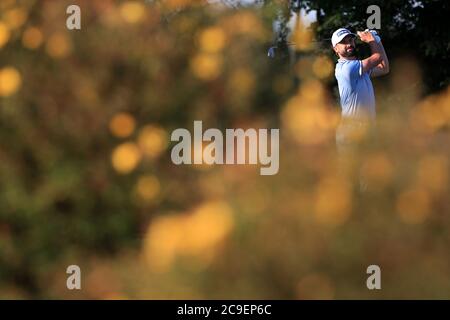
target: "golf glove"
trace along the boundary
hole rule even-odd
[[[380,43],[381,39],[380,37],[375,30],[371,30],[367,29],[364,31],[368,31],[372,33],[374,37],[376,42],[379,43]]]

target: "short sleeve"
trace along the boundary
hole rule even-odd
[[[341,74],[344,77],[350,79],[354,79],[360,77],[362,74],[362,64],[360,60],[350,60],[352,61],[348,61],[342,65]]]
[[[359,60],[360,65],[359,74],[361,77],[363,74],[363,65],[361,60]],[[373,68],[369,70],[368,69],[367,73],[370,78],[371,74],[372,76]]]

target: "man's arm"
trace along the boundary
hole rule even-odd
[[[376,66],[373,70],[371,74],[372,77],[376,77],[388,74],[390,69],[389,68],[389,63],[384,47],[380,41],[378,44],[380,48],[382,60],[381,63]]]
[[[363,60],[362,61],[362,71],[363,73],[367,72],[381,64],[382,60],[382,54],[381,47],[375,40],[373,34],[367,31],[362,32],[358,31],[357,33],[361,40],[362,41],[368,43],[371,49],[371,56]]]

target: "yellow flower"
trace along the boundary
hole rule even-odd
[[[42,44],[43,40],[43,35],[39,28],[34,27],[30,27],[25,30],[25,31],[22,37],[22,42],[24,46],[25,47],[29,49],[35,49],[39,47]]]
[[[245,68],[241,68],[233,72],[233,73],[230,78],[230,89],[234,92],[242,95],[247,94],[253,91],[256,83],[255,78],[251,70]]]
[[[370,155],[364,162],[361,169],[363,174],[364,178],[368,180],[368,184],[379,190],[387,185],[391,179],[393,174],[393,166],[391,162],[387,156],[383,153],[375,153],[377,154]]]
[[[145,175],[147,176],[140,177],[137,183],[136,188],[137,195],[143,200],[146,201],[151,201],[155,199],[158,195],[160,191],[160,184],[157,178],[153,176],[149,175]]]
[[[140,131],[138,139],[138,143],[143,153],[147,156],[151,158],[155,158],[159,156],[167,147],[168,139],[167,134],[165,130],[157,126],[151,125],[147,125]]]
[[[122,17],[127,23],[133,24],[141,22],[144,19],[145,15],[145,9],[144,5],[136,1],[127,1],[121,5],[119,10]]]
[[[448,183],[448,161],[446,156],[442,154],[435,154],[431,155],[427,155],[420,160],[417,175],[418,183],[430,191],[438,193],[443,191],[447,189]]]
[[[185,233],[185,239],[180,245],[180,250],[185,253],[190,254],[201,254],[207,250],[214,247],[224,239],[230,232],[233,226],[232,212],[230,207],[226,203],[220,202],[207,202],[196,209],[186,220]]]
[[[21,85],[22,82],[20,73],[14,68],[12,67],[6,67],[0,70],[0,96],[4,97],[9,96],[13,94],[18,90]]]
[[[293,137],[298,143],[308,145],[320,144],[325,142],[334,135],[334,130],[339,119],[337,113],[327,107],[326,102],[326,93],[324,87],[318,80],[305,82],[300,88],[299,93],[288,101],[281,115],[283,125],[291,132]]]
[[[51,57],[56,58],[62,58],[66,56],[70,53],[72,49],[72,45],[69,39],[66,34],[59,32],[50,36],[48,40],[46,48],[47,52]]]
[[[430,213],[431,205],[431,200],[429,194],[424,188],[418,187],[414,187],[404,191],[404,192],[399,195],[396,205],[397,211],[401,218],[405,223],[412,224],[418,224],[423,222]]]
[[[293,37],[295,44],[297,50],[306,50],[310,49],[312,45],[313,35],[312,30],[304,26],[302,22],[299,22],[296,27],[294,31]]]
[[[134,117],[127,113],[117,113],[111,120],[109,124],[109,127],[112,134],[117,137],[122,138],[127,137],[132,134],[135,128],[135,122]]]
[[[0,48],[2,47],[9,41],[10,37],[10,31],[6,24],[2,22],[0,22]]]
[[[215,251],[216,246],[223,241],[233,228],[233,220],[231,208],[225,202],[207,202],[197,208],[192,213],[186,214],[172,214],[156,218],[150,225],[147,232],[144,243],[144,254],[149,265],[154,271],[161,272],[168,271],[177,256],[182,256],[198,258],[198,262],[209,262]]]
[[[27,18],[27,13],[24,9],[20,8],[16,8],[8,11],[4,14],[5,21],[11,29],[15,29],[18,28],[24,24]]]
[[[203,80],[212,80],[216,78],[220,75],[222,67],[222,59],[219,55],[215,54],[210,54],[202,53],[204,54],[199,54],[192,59],[190,65],[194,75]]]
[[[136,168],[139,163],[141,158],[141,154],[139,149],[136,144],[132,143],[124,143],[115,148],[112,155],[112,164],[115,170],[121,173],[125,174],[130,172]]]
[[[219,27],[210,27],[201,32],[199,39],[201,49],[205,52],[212,53],[216,53],[222,50],[226,43],[226,36],[224,31]]]
[[[312,67],[312,69],[315,75],[320,79],[325,79],[331,75],[333,70],[333,66],[332,63],[328,57],[324,56],[318,56],[314,61]]]
[[[317,221],[323,224],[334,226],[344,223],[350,217],[352,206],[352,201],[351,186],[344,179],[336,177],[326,177],[320,181],[316,191],[316,195],[315,212]]]

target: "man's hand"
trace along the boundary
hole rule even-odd
[[[374,38],[377,43],[380,43],[381,42],[381,38],[380,37],[376,31],[377,30],[373,30],[368,29],[364,30],[367,31],[373,34]]]
[[[357,31],[357,35],[360,37],[361,41],[368,43],[375,41],[374,35],[371,32],[367,31]]]
[[[389,61],[383,45],[382,46],[381,40],[378,44],[380,48],[381,56],[382,60],[379,65],[372,69],[371,77],[376,77],[388,74],[389,72]]]
[[[361,40],[362,41],[368,43],[370,47],[371,51],[371,56],[363,60],[362,61],[362,71],[363,73],[368,72],[379,65],[382,61],[382,55],[380,44],[377,43],[372,33],[368,31],[358,31],[357,33]]]

